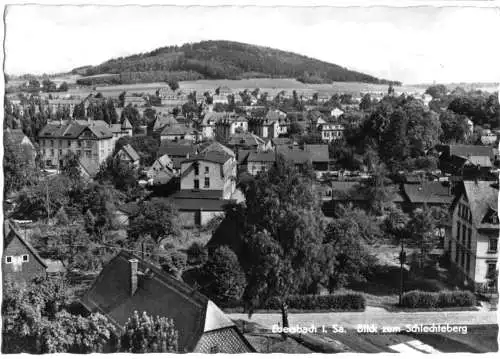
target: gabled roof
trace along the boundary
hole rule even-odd
[[[274,163],[276,160],[276,153],[272,151],[268,151],[266,152],[250,152],[247,158],[247,162],[270,162]]]
[[[158,155],[161,156],[167,153],[171,157],[185,157],[196,153],[196,147],[189,141],[180,141],[176,142],[167,140],[162,140],[158,151]]]
[[[312,162],[328,162],[329,160],[329,156],[328,145],[316,144],[305,144],[304,146],[304,150],[310,152],[311,154],[311,158]]]
[[[204,143],[199,146],[200,153],[211,152],[219,152],[224,153],[234,158],[236,157],[235,153],[230,149],[227,147],[216,141],[212,141],[214,142],[208,142]]]
[[[412,203],[418,203],[437,204],[450,205],[453,200],[453,196],[451,193],[450,188],[448,184],[444,184],[440,182],[434,181],[436,182],[427,182],[415,184],[403,184],[403,190],[408,199]]]
[[[492,157],[493,153],[492,148],[487,146],[464,145],[449,145],[449,153],[451,157],[453,155],[466,158],[472,156],[483,156]]]
[[[464,181],[463,184],[472,215],[473,222],[476,228],[487,229],[499,229],[499,224],[494,224],[484,223],[483,220],[490,210],[498,211],[498,199],[499,191],[496,182],[490,181]]]
[[[181,352],[189,352],[193,351],[204,333],[230,328],[239,333],[235,325],[224,315],[214,308],[215,304],[211,303],[209,299],[184,283],[151,264],[129,253],[122,251],[104,267],[92,287],[83,297],[81,303],[91,311],[98,311],[104,314],[119,326],[123,326],[134,311],[142,312],[146,311],[153,316],[163,316],[173,320],[178,333],[178,346]],[[133,295],[130,291],[130,260],[136,260],[138,264],[138,287]]]
[[[83,158],[79,158],[80,167],[89,177],[93,178],[99,171],[100,167],[98,163],[94,160],[84,157]]]
[[[128,119],[129,118],[125,118],[122,123],[121,126],[121,127],[123,130],[132,129],[133,127]]]
[[[111,130],[108,125],[103,125],[99,123],[95,124],[84,124],[74,121],[72,121],[64,125],[52,124],[47,124],[39,133],[40,138],[72,139],[76,139],[87,129],[93,133],[98,139],[111,138],[112,134]]]
[[[140,160],[140,156],[139,155],[133,147],[129,144],[127,144],[121,148],[119,152],[123,151],[132,161],[136,161]]]
[[[161,133],[162,136],[175,135],[183,135],[193,133],[197,131],[193,129],[186,126],[182,124],[175,124],[177,125],[173,125],[164,127]]]
[[[3,245],[4,251],[13,240],[17,238],[31,253],[37,260],[41,264],[47,269],[47,265],[45,262],[40,256],[35,248],[18,233],[18,229],[16,225],[10,220],[4,220],[4,230]]]
[[[257,146],[265,144],[265,141],[258,136],[254,134],[248,133],[238,133],[231,136],[228,142],[229,146]]]
[[[203,152],[196,155],[191,156],[187,159],[183,160],[182,163],[185,163],[197,161],[206,161],[220,164],[224,164],[233,157],[224,152],[206,151],[208,152]]]

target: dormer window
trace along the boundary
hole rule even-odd
[[[482,223],[495,224],[499,224],[499,222],[498,213],[494,210],[490,208],[487,213],[483,219]]]

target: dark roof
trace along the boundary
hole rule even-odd
[[[133,161],[138,161],[140,158],[139,154],[137,153],[133,147],[129,144],[127,144],[120,149],[120,151],[124,151],[132,160]]]
[[[223,197],[223,191],[221,190],[180,190],[172,195],[171,198],[174,199],[181,199],[179,198],[188,199],[222,199]]]
[[[118,208],[117,209],[122,212],[128,215],[134,216],[134,215],[138,214],[140,207],[139,209],[139,204],[135,202],[131,202],[118,206]]]
[[[293,144],[293,140],[291,138],[283,137],[277,137],[279,138],[275,138],[271,139],[272,144],[276,146],[280,145],[284,145]]]
[[[227,147],[216,141],[213,141],[209,142],[205,142],[199,145],[199,151],[200,153],[211,152],[219,152],[224,153],[234,158],[236,157],[234,152],[232,150]]]
[[[229,328],[238,332],[238,330],[232,321],[214,304],[206,297],[184,283],[151,264],[129,253],[122,251],[104,267],[91,288],[81,299],[81,303],[91,311],[98,311],[104,314],[119,326],[123,326],[134,311],[142,312],[146,311],[153,316],[163,316],[173,320],[178,333],[178,345],[180,352],[190,352],[194,350],[202,337],[203,333],[212,332]],[[130,260],[136,260],[138,264],[138,287],[133,295],[130,291]],[[240,344],[246,347],[247,351],[251,351],[252,347],[242,340]]]
[[[214,199],[200,198],[174,198],[173,201],[174,205],[181,211],[194,211],[198,210],[213,211],[224,211],[224,206],[235,201],[228,200]]]
[[[304,146],[304,150],[310,152],[311,154],[311,158],[312,162],[328,162],[329,160],[329,156],[328,145],[316,144],[305,144]]]
[[[491,211],[498,213],[498,202],[499,190],[496,182],[490,181],[464,181],[463,184],[472,215],[473,222],[476,228],[487,229],[495,229],[498,231],[499,227],[498,224],[484,223],[482,222],[487,213]]]
[[[238,133],[231,136],[228,142],[229,146],[257,146],[261,145],[265,143],[263,139],[254,134],[248,133]]]
[[[275,162],[276,160],[276,156],[275,152],[271,151],[266,151],[268,152],[250,152],[247,159],[248,162]]]
[[[39,133],[40,138],[74,139],[77,139],[86,129],[90,130],[98,139],[105,138],[110,138],[113,136],[110,128],[99,123],[97,124],[83,124],[73,121],[65,125],[51,124],[47,124]]]
[[[186,126],[182,124],[176,124],[169,126],[165,126],[161,132],[161,135],[183,135],[195,132],[195,130]]]
[[[98,163],[94,160],[89,158],[83,157],[78,160],[82,169],[91,177],[94,177],[99,171],[100,167]]]
[[[305,151],[301,149],[296,147],[284,146],[276,146],[276,152],[284,156],[285,158],[286,159],[291,161],[296,164],[300,164],[304,163],[312,161],[311,160],[311,154],[309,151]]]
[[[4,251],[8,247],[11,242],[16,238],[20,241],[43,266],[47,269],[47,265],[45,262],[40,256],[35,248],[18,233],[18,229],[16,225],[10,220],[4,220],[4,230],[3,245]]]
[[[415,184],[404,184],[403,189],[404,193],[407,197],[410,202],[413,203],[441,204],[449,205],[453,202],[453,197],[451,193],[449,185],[440,182],[434,181],[436,182],[430,182]]]
[[[225,163],[232,158],[230,155],[224,152],[215,152],[209,151],[211,152],[206,152],[200,153],[196,155],[191,156],[187,159],[183,160],[182,163],[188,162],[199,161],[206,161],[220,164],[224,164]]]
[[[187,141],[181,141],[177,142],[165,140],[161,142],[160,147],[158,151],[158,156],[163,156],[161,155],[167,154],[171,157],[187,157],[188,155],[192,155],[196,153],[196,148],[191,142]]]
[[[492,157],[493,155],[492,147],[485,146],[465,145],[449,145],[449,151],[450,155],[453,155],[466,158],[470,156],[483,156]]]

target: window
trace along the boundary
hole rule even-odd
[[[457,221],[457,242],[460,242],[460,237],[461,225],[459,221]]]
[[[467,276],[469,274],[470,266],[470,255],[468,252],[466,255],[466,272]]]
[[[54,141],[52,139],[50,142],[51,147],[55,146],[54,145]]]
[[[85,152],[85,156],[88,158],[92,157],[91,156],[91,151],[86,150]]]
[[[464,224],[462,227],[462,240],[464,243],[465,246],[466,236],[466,227]]]
[[[194,187],[195,189],[199,189],[199,181],[200,180],[196,179],[194,181]]]
[[[29,262],[29,255],[25,254],[26,255],[22,255],[22,262]]]
[[[71,147],[71,141],[69,140],[66,142],[68,143],[68,147]]]
[[[495,274],[496,270],[496,262],[488,262],[487,265],[487,269],[486,278],[493,278]]]
[[[12,263],[12,257],[10,256],[6,256],[6,263]]]
[[[193,165],[194,169],[194,175],[197,176],[199,175],[199,167],[198,163],[194,163]]]
[[[50,150],[51,156],[54,156],[54,149],[52,149]]]
[[[80,140],[77,141],[77,146],[80,147],[82,146],[82,141]]]
[[[467,248],[471,249],[471,241],[472,231],[469,227],[468,232],[467,247]]]
[[[62,147],[62,140],[59,140],[59,147]]]
[[[488,253],[496,253],[497,251],[498,239],[496,238],[489,238]]]
[[[207,166],[205,166],[204,173],[207,174],[209,173],[209,167]]]
[[[204,182],[204,186],[205,188],[209,188],[210,186],[210,179],[209,177],[205,177]]]
[[[455,263],[458,264],[459,258],[459,249],[458,244],[454,247],[456,247],[455,250],[456,250],[455,257]]]

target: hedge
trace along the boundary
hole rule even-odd
[[[470,307],[476,305],[476,299],[473,293],[469,291],[451,291],[427,292],[417,290],[413,291],[407,292],[402,296],[402,307],[411,308],[435,308],[458,307]]]
[[[327,295],[293,295],[288,297],[286,301],[289,309],[310,310],[363,310],[365,307],[365,299],[363,294],[346,292],[346,293]],[[280,298],[271,298],[261,309],[271,309],[276,310],[280,309]]]

